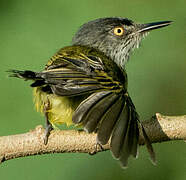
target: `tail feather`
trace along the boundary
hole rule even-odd
[[[26,80],[31,80],[35,81],[29,86],[34,87],[41,86],[45,84],[46,84],[45,81],[45,79],[41,77],[41,73],[37,73],[29,70],[19,71],[21,70],[9,70],[8,72],[10,73],[9,77],[13,77],[20,78]]]
[[[12,73],[8,76],[10,77],[14,77],[21,78],[27,80],[34,80],[38,79],[38,78],[35,72],[27,70],[23,71],[17,70],[10,70],[7,72]]]

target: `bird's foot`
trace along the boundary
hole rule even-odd
[[[49,136],[51,131],[53,130],[52,124],[49,122],[48,112],[50,108],[50,103],[48,99],[47,100],[47,101],[44,105],[44,112],[46,120],[45,134],[44,139],[44,144],[47,145]]]
[[[50,133],[53,129],[52,125],[50,123],[46,125],[45,130],[44,140],[44,144],[47,145],[48,141],[48,140]]]
[[[97,142],[95,145],[95,150],[94,151],[89,153],[90,155],[94,155],[98,152],[100,152],[105,151],[105,150],[101,144]]]

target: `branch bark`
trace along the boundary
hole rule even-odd
[[[0,163],[8,160],[20,157],[43,154],[54,153],[66,153],[72,152],[87,153],[94,154],[103,150],[98,146],[96,147],[96,133],[89,134],[83,131],[67,130],[56,130],[52,131],[47,145],[44,145],[43,141],[44,135],[44,128],[41,126],[37,126],[35,129],[23,134],[4,136],[0,137]],[[164,116],[158,113],[148,121],[144,121],[143,124],[151,142],[154,143],[173,140],[186,140],[186,115],[182,116]],[[141,131],[140,136],[139,144],[142,145],[144,144],[144,140]],[[107,145],[103,146],[104,150],[109,150],[109,142]]]

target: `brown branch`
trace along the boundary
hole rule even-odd
[[[54,153],[77,152],[94,154],[95,153],[101,151],[100,147],[95,148],[96,144],[96,134],[89,134],[83,131],[67,130],[62,130],[64,131],[58,130],[52,131],[49,140],[48,144],[46,146],[43,144],[44,130],[41,126],[37,126],[35,130],[22,134],[15,135],[5,136],[0,137],[0,162],[20,157],[35,155],[39,154]],[[153,143],[166,141],[173,140],[186,140],[186,116],[164,116],[158,113],[154,117],[147,121],[144,121],[143,124],[150,139]],[[139,144],[143,145],[144,141],[142,136],[140,133],[140,139]],[[105,150],[109,150],[109,143],[108,145],[103,146]]]

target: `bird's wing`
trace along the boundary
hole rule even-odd
[[[12,70],[11,72],[13,77],[23,78],[27,80],[31,79],[35,81],[31,86],[33,87],[38,86],[48,89],[45,87],[51,88],[50,93],[52,92],[60,96],[75,96],[87,94],[88,97],[79,104],[73,115],[72,120],[75,124],[82,124],[87,132],[97,132],[97,140],[99,144],[104,145],[110,140],[110,145],[111,151],[114,157],[120,160],[123,167],[127,166],[127,162],[130,155],[137,157],[137,152],[139,133],[139,118],[131,99],[128,94],[126,88],[127,80],[126,73],[121,71],[114,62],[111,61],[106,64],[101,59],[96,56],[80,56],[75,58],[57,55],[54,61],[47,66],[46,70],[38,73],[30,71],[22,71]],[[142,126],[142,130],[146,144],[152,160],[155,161],[155,156],[150,142]]]
[[[125,88],[124,85],[120,82],[116,80],[105,71],[107,71],[99,58],[95,56],[84,56],[84,58],[78,59],[63,57],[60,58],[60,63],[54,64],[48,67],[46,71],[41,72],[41,73],[37,75],[39,76],[46,81],[44,82],[50,86],[54,94],[56,94],[60,96],[75,96],[102,91],[107,91],[116,92],[118,93],[126,89]],[[38,85],[37,81],[31,86],[34,86],[34,84]]]
[[[139,118],[131,99],[126,90],[125,83],[122,83],[114,78],[110,75],[100,59],[94,56],[90,56],[83,59],[63,58],[61,63],[49,67],[43,77],[51,86],[54,93],[61,96],[75,96],[90,93],[90,95],[83,101],[80,104],[74,112],[72,120],[75,124],[82,124],[85,130],[90,133],[93,132],[97,132],[97,140],[99,144],[104,145],[111,139],[110,145],[112,154],[115,158],[119,159],[123,167],[127,166],[128,159],[130,155],[136,157],[137,155],[139,132]],[[152,160],[155,161],[154,153],[150,142],[144,131],[144,136],[146,140],[148,149]],[[119,68],[117,69],[113,69],[113,71],[121,71]],[[125,79],[125,73],[121,79]]]

